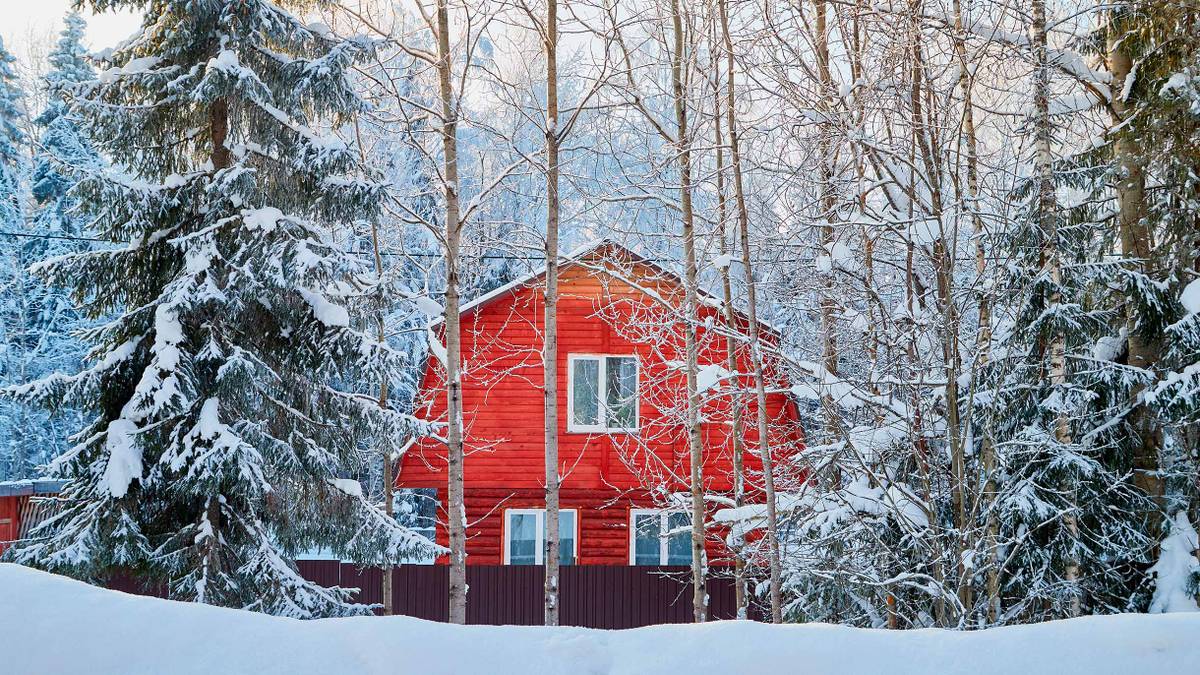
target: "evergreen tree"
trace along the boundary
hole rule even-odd
[[[1087,157],[1054,162],[1055,121],[1051,114],[1052,92],[1045,3],[1037,2],[1031,27],[1034,103],[1029,123],[1034,141],[1033,173],[1018,188],[1022,214],[1003,238],[1013,261],[1009,273],[1010,295],[1017,299],[997,336],[997,356],[988,366],[983,417],[993,422],[988,434],[995,438],[994,500],[988,505],[1001,551],[987,552],[1004,563],[999,570],[1000,590],[988,614],[999,622],[1043,620],[1132,610],[1138,586],[1135,568],[1145,563],[1151,540],[1126,514],[1146,510],[1146,498],[1133,481],[1133,454],[1137,435],[1129,421],[1135,391],[1149,382],[1146,371],[1117,361],[1121,339],[1109,336],[1122,317],[1118,309],[1106,304],[1107,290],[1129,282],[1133,265],[1096,263],[1114,246],[1102,224],[1106,215],[1092,198],[1078,204],[1060,202],[1060,192],[1090,194],[1107,190],[1103,171],[1086,169]]]
[[[86,233],[75,211],[76,200],[68,194],[76,180],[76,171],[97,168],[100,160],[79,129],[77,119],[69,112],[67,100],[74,86],[95,76],[86,60],[82,40],[86,24],[78,14],[68,14],[58,43],[49,56],[51,68],[45,82],[50,104],[34,122],[43,128],[31,178],[31,192],[39,206],[27,229],[35,236],[13,239],[14,270],[10,287],[20,309],[12,315],[26,339],[10,341],[10,382],[34,380],[54,371],[77,368],[84,349],[71,332],[86,325],[63,290],[42,284],[26,270],[39,261],[84,249],[76,238]],[[2,435],[7,441],[7,463],[0,463],[0,477],[21,478],[36,476],[38,467],[67,449],[68,437],[82,425],[77,412],[68,409],[54,415],[20,401],[4,401],[0,403],[0,424],[11,425],[11,431]]]
[[[1196,453],[1199,437],[1196,424],[1200,421],[1200,376],[1195,367],[1200,361],[1200,246],[1200,80],[1200,44],[1193,38],[1200,27],[1200,3],[1157,0],[1137,0],[1116,5],[1104,30],[1116,34],[1139,67],[1127,97],[1131,112],[1117,135],[1129,138],[1131,145],[1142,149],[1148,181],[1154,185],[1145,202],[1146,220],[1153,225],[1156,248],[1149,272],[1133,290],[1149,287],[1157,291],[1146,300],[1141,294],[1127,293],[1151,340],[1163,343],[1163,357],[1158,379],[1146,396],[1167,431],[1160,467],[1165,478],[1164,509],[1170,519],[1176,511],[1190,507],[1194,518],[1200,508],[1200,495],[1196,495]]]
[[[24,147],[27,141],[21,126],[23,118],[20,105],[22,94],[14,68],[15,60],[0,41],[0,234],[0,268],[0,384],[13,384],[25,375],[26,355],[31,345],[36,345],[36,335],[28,324],[29,312],[28,282],[23,259],[23,239],[16,234],[23,230],[25,215],[27,162]],[[24,456],[22,439],[30,427],[29,407],[0,401],[0,478],[24,477],[30,463]]]
[[[116,318],[90,332],[92,364],[75,375],[54,375],[19,391],[30,399],[79,405],[96,413],[77,445],[53,464],[69,482],[64,494],[70,506],[35,539],[13,549],[15,560],[90,579],[122,566],[168,582],[170,597],[299,617],[363,613],[344,589],[321,587],[300,577],[290,559],[298,551],[321,547],[364,564],[390,564],[429,548],[427,541],[388,518],[364,498],[360,484],[344,477],[362,468],[358,448],[371,433],[395,436],[411,430],[409,419],[336,385],[340,382],[376,381],[393,375],[404,359],[375,337],[367,322],[370,271],[335,240],[343,223],[375,217],[382,186],[360,175],[353,150],[327,130],[335,129],[362,106],[346,79],[347,70],[369,44],[337,39],[323,26],[307,24],[268,0],[160,0],[144,18],[142,32],[109,55],[110,67],[79,89],[73,108],[86,120],[91,139],[114,166],[92,172],[77,187],[83,208],[106,239],[131,242],[120,249],[69,254],[43,266],[52,282],[68,286],[94,317],[115,312]],[[94,9],[143,7],[139,0],[91,0]]]
[[[80,119],[69,110],[69,98],[80,83],[94,79],[95,72],[87,60],[82,42],[87,24],[78,13],[69,13],[64,19],[65,26],[56,47],[49,55],[51,70],[47,73],[45,84],[50,99],[47,107],[35,121],[43,129],[32,175],[32,193],[41,208],[34,217],[34,229],[42,233],[78,236],[84,233],[83,220],[75,211],[77,200],[68,194],[77,181],[75,171],[99,168],[99,158],[80,128]],[[59,251],[47,248],[52,254]]]
[[[1106,339],[1114,363],[1107,371],[1123,370],[1131,384],[1108,427],[1121,452],[1113,458],[1131,471],[1138,498],[1137,522],[1130,525],[1153,540],[1167,538],[1182,509],[1196,515],[1197,428],[1196,377],[1200,328],[1190,307],[1187,288],[1198,276],[1197,207],[1200,113],[1194,80],[1200,64],[1195,36],[1200,5],[1193,0],[1130,0],[1112,4],[1097,12],[1097,29],[1090,37],[1090,52],[1105,59],[1113,79],[1110,130],[1103,144],[1079,157],[1079,165],[1093,177],[1088,188],[1094,202],[1104,204],[1105,214],[1094,219],[1095,231],[1103,233],[1104,244],[1091,253],[1092,261],[1120,255],[1103,293],[1094,295],[1094,304],[1111,312]],[[1140,557],[1130,558],[1131,608],[1144,609],[1149,601],[1150,569],[1145,564],[1159,546],[1149,545]]]
[[[5,48],[0,39],[0,228],[19,228],[23,220],[23,204],[20,181],[24,158],[22,147],[26,140],[25,135],[21,128],[22,115],[20,105],[21,93],[17,75],[14,70],[15,59]]]

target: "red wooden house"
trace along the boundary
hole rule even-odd
[[[686,565],[690,563],[688,488],[689,457],[685,420],[683,290],[678,276],[616,244],[601,242],[568,257],[560,267],[558,391],[563,563],[574,565]],[[542,563],[544,515],[544,442],[541,350],[543,343],[543,269],[462,306],[463,391],[465,442],[465,491],[468,565],[538,565]],[[748,502],[761,499],[761,468],[754,422],[756,410],[745,339],[736,340],[737,375],[727,371],[727,336],[748,332],[744,316],[731,332],[719,301],[703,296],[699,385],[703,392],[704,481],[715,511],[732,492],[734,472],[731,415],[734,395],[744,405]],[[411,504],[413,520],[446,546],[446,456],[444,443],[435,438],[418,438],[409,445],[402,458],[396,484]],[[798,409],[788,395],[776,362],[768,363],[768,408],[771,448],[779,455],[797,452],[802,443]],[[423,376],[417,414],[426,420],[445,422],[444,370],[437,358],[430,358]],[[713,565],[731,562],[723,531],[711,535],[707,549]],[[764,339],[774,343],[775,333],[764,326]],[[435,324],[431,339],[441,339]]]

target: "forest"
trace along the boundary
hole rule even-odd
[[[805,447],[736,478],[736,495],[707,495],[700,479],[690,486],[693,573],[705,574],[704,538],[717,521],[734,531],[738,576],[774,622],[825,622],[864,627],[976,629],[1106,613],[1200,611],[1200,234],[1200,2],[1193,0],[296,0],[80,0],[36,63],[0,53],[0,481],[52,476],[66,479],[66,508],[4,559],[91,581],[113,568],[132,568],[168,583],[172,598],[302,618],[362,614],[347,592],[301,579],[290,557],[318,547],[365,565],[390,565],[440,548],[403,523],[391,490],[397,458],[415,434],[444,437],[450,468],[448,513],[462,507],[461,305],[541,267],[553,273],[567,252],[595,240],[613,240],[679,275],[685,292],[677,324],[687,337],[685,427],[698,430],[704,398],[714,392],[695,345],[705,301],[751,317],[746,332],[726,336],[750,355],[751,371],[722,385],[732,400],[765,400],[764,360],[781,363],[804,420]],[[138,11],[142,28],[118,45],[84,45],[85,12]],[[424,362],[431,354],[446,372],[447,417],[423,421],[413,409]],[[448,517],[451,621],[465,622],[465,518]],[[557,442],[546,425],[546,511],[557,513]],[[557,562],[547,565],[547,623],[556,622]],[[547,561],[558,561],[557,524],[547,534]],[[779,333],[778,345],[759,336],[759,319]],[[541,330],[555,344],[553,310]],[[768,450],[734,440],[736,453]]]

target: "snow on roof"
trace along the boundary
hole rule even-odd
[[[493,300],[517,289],[524,287],[545,274],[547,265],[543,264],[531,271],[468,302],[459,306],[459,314],[471,311],[489,303]],[[607,239],[600,239],[585,244],[560,258],[568,264],[577,262],[585,255],[607,244],[621,248],[627,251],[630,250]],[[432,327],[441,324],[445,317],[439,316],[432,319],[429,325]]]
[[[0,497],[37,495],[46,494],[58,494],[67,482],[63,480],[43,479],[30,479],[27,480],[0,481]]]
[[[628,247],[607,238],[601,238],[587,243],[560,257],[560,264],[570,265],[580,263],[589,254],[605,246],[609,246],[627,254],[637,262],[648,265],[665,275],[671,277],[676,283],[683,284],[678,274],[635,252]],[[461,315],[479,308],[515,290],[525,287],[544,275],[547,267],[543,264],[537,268],[460,306],[459,311]],[[717,308],[723,306],[723,300],[701,288],[698,293],[702,301]],[[758,318],[759,325],[778,335],[780,331],[768,321]],[[437,327],[445,320],[443,315],[430,319],[429,328]],[[744,317],[745,313],[740,310],[734,310]]]

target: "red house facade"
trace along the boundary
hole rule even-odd
[[[685,421],[683,290],[679,279],[658,265],[606,241],[569,257],[560,267],[559,290],[558,391],[563,563],[574,565],[686,565],[690,563],[689,449]],[[544,273],[537,272],[463,306],[462,327],[465,478],[468,565],[541,565],[544,519],[543,306]],[[699,331],[704,460],[703,473],[710,512],[731,502],[734,476],[732,424],[735,397],[743,413],[747,502],[761,501],[761,466],[754,421],[756,415],[744,317],[737,316],[732,331],[719,302],[705,296]],[[412,512],[412,521],[446,546],[446,449],[440,439],[416,438],[402,455],[396,484]],[[769,446],[776,456],[799,451],[803,440],[798,409],[789,396],[776,359],[767,359]],[[429,358],[422,381],[416,414],[430,422],[445,422],[444,370],[437,358]],[[732,563],[725,531],[713,528],[706,548],[713,566]],[[733,336],[737,369],[728,369],[729,337]],[[764,340],[774,344],[774,332],[763,326]],[[436,325],[430,339],[442,339]]]

